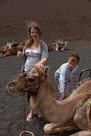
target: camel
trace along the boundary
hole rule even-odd
[[[17,55],[18,50],[19,51],[22,51],[25,45],[25,41],[21,42],[21,44],[15,43],[8,43],[2,47],[0,49],[0,57],[4,57],[8,56]],[[47,44],[48,50],[49,52],[53,51],[53,47],[52,49],[51,45]]]
[[[37,107],[43,119],[51,123],[46,124],[44,127],[44,132],[49,135],[52,134],[64,131],[65,130],[69,131],[74,130],[79,130],[79,131],[69,136],[91,136],[91,98],[90,100],[91,94],[91,80],[88,81],[81,85],[76,89],[75,89],[69,97],[64,100],[60,101],[56,100],[55,98],[54,89],[52,84],[49,78],[48,79],[49,68],[50,67],[46,66],[42,69],[37,69],[33,68],[12,78],[8,83],[5,90],[9,93],[12,92],[20,92],[20,93],[24,92],[28,92],[30,95],[30,103],[33,109]],[[79,110],[80,111],[75,110],[85,102],[86,104],[86,102],[88,103],[84,106]]]
[[[0,48],[0,57],[4,57],[13,55],[17,55],[18,50],[19,51],[22,51],[24,47],[24,44],[22,43],[20,44],[16,43],[12,44],[14,43],[7,43],[7,44]]]
[[[51,43],[52,45],[56,45],[56,51],[63,51],[69,43],[69,41],[65,41],[65,43],[63,40],[59,39],[59,40],[55,42],[57,43]]]
[[[50,44],[47,44],[48,50],[48,52],[52,52],[53,50],[53,49]]]

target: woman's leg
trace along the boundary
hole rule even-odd
[[[34,114],[34,110],[32,109],[30,105],[29,104],[30,112],[27,117],[27,121],[31,121],[32,118]]]
[[[34,110],[32,108],[30,103],[29,105],[30,111],[30,112],[27,117],[27,121],[31,121],[32,118],[34,114]],[[30,97],[28,93],[27,92],[28,103],[29,103]]]

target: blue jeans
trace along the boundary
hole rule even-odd
[[[56,72],[55,71],[54,77],[57,83],[59,84],[59,80],[60,74]]]

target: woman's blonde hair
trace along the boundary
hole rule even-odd
[[[37,48],[39,43],[39,42],[42,32],[40,27],[39,24],[33,21],[28,24],[29,38],[26,42],[26,48],[31,47],[32,43],[33,43],[33,39],[31,37],[31,28],[33,28],[37,30],[38,32],[38,37],[36,45]]]

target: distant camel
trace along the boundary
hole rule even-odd
[[[52,45],[56,45],[56,51],[63,51],[69,43],[69,41],[65,41],[65,42],[60,39],[54,43],[51,43]]]
[[[37,107],[38,108],[41,115],[46,121],[51,122],[51,123],[45,125],[44,127],[44,131],[45,133],[50,135],[51,134],[60,132],[66,130],[70,131],[73,130],[78,130],[80,131],[71,135],[72,136],[91,136],[91,98],[90,100],[91,94],[91,79],[80,86],[75,90],[73,92],[67,99],[61,101],[57,101],[54,97],[54,90],[53,86],[48,77],[49,67],[47,66],[42,69],[37,69],[33,68],[12,78],[9,82],[6,88],[7,91],[10,92],[17,92],[15,91],[22,92],[29,92],[31,97],[30,98],[30,103],[32,107],[33,108]],[[79,110],[75,110],[84,103],[85,101],[85,105],[79,108],[81,109]]]
[[[13,43],[15,44],[9,43],[8,43],[2,47],[0,49],[0,57],[4,57],[13,55],[17,55],[18,50],[19,51],[22,51],[25,45],[25,44],[24,40],[23,42],[20,43],[22,44]],[[52,49],[51,45],[47,44],[48,50],[49,52],[53,51],[53,47]],[[11,46],[11,44],[12,44],[12,45]]]
[[[50,53],[51,51],[52,53],[53,49],[50,44],[47,44],[48,50]]]
[[[24,44],[22,42],[21,44],[15,43],[7,43],[7,44],[0,48],[0,57],[4,57],[13,55],[17,55],[18,50],[19,51],[22,51],[24,47]]]

